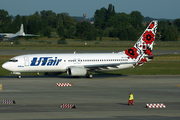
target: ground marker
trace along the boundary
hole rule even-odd
[[[146,108],[166,108],[165,104],[162,103],[158,104],[160,103],[153,104],[149,103],[151,104],[146,104]]]
[[[71,83],[56,83],[56,86],[71,86]]]
[[[76,108],[74,104],[61,104],[61,108],[66,108],[71,109]]]
[[[6,104],[16,104],[15,100],[7,100],[3,99],[1,103]]]

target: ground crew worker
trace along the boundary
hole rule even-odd
[[[129,93],[129,101],[128,105],[134,105],[134,101],[133,100],[134,98],[132,93]]]

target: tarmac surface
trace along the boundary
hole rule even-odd
[[[16,78],[16,76],[6,76],[0,77],[0,82],[2,83],[3,89],[0,93],[0,100],[6,99],[7,100],[15,100],[16,104],[0,104],[0,114],[1,120],[57,120],[63,119],[72,120],[93,120],[97,119],[102,120],[110,120],[108,119],[116,120],[123,119],[128,120],[132,119],[145,120],[143,119],[151,120],[158,119],[169,120],[173,119],[178,120],[180,119],[180,75],[169,75],[165,76],[161,75],[132,75],[128,76],[122,75],[94,75],[94,78],[91,79],[83,77],[78,78],[74,78],[67,76],[56,76],[52,77],[38,76],[24,76],[20,79]],[[146,108],[146,103],[164,103],[166,106],[166,108]],[[127,105],[129,94],[129,92],[133,92],[135,106],[129,106]],[[60,108],[62,103],[75,104],[76,109],[68,109]],[[72,87],[57,87],[55,83],[72,83]]]

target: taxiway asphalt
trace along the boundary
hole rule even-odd
[[[91,120],[95,119],[106,120],[110,119],[114,120],[119,119],[123,119],[127,120],[134,119],[149,119],[147,120],[156,119],[161,119],[166,120],[175,119],[180,120],[180,77],[179,75],[169,75],[165,76],[157,75],[132,75],[128,76],[118,75],[94,75],[93,79],[83,77],[79,78],[74,78],[67,76],[43,77],[45,76],[24,76],[20,79],[18,79],[14,76],[6,76],[0,77],[0,82],[2,83],[3,89],[0,93],[0,100],[6,99],[9,100],[15,100],[16,104],[0,104],[0,120],[55,120],[64,119]],[[166,106],[166,108],[146,108],[146,103],[164,103]],[[134,98],[135,106],[129,106],[127,105],[129,93],[130,92],[134,93]],[[66,109],[60,108],[62,103],[75,104],[76,109]],[[72,87],[57,87],[55,83],[72,83]]]

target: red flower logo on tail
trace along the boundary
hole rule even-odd
[[[146,53],[144,54],[152,55],[152,51],[149,47],[144,51]]]
[[[152,44],[153,40],[154,42],[154,37],[155,35],[151,32],[153,31],[146,31],[143,35],[143,41],[145,41],[147,45],[148,44]]]
[[[131,49],[125,50],[125,54],[129,56],[133,59],[133,58],[137,59],[138,56],[137,49],[133,47]]]

